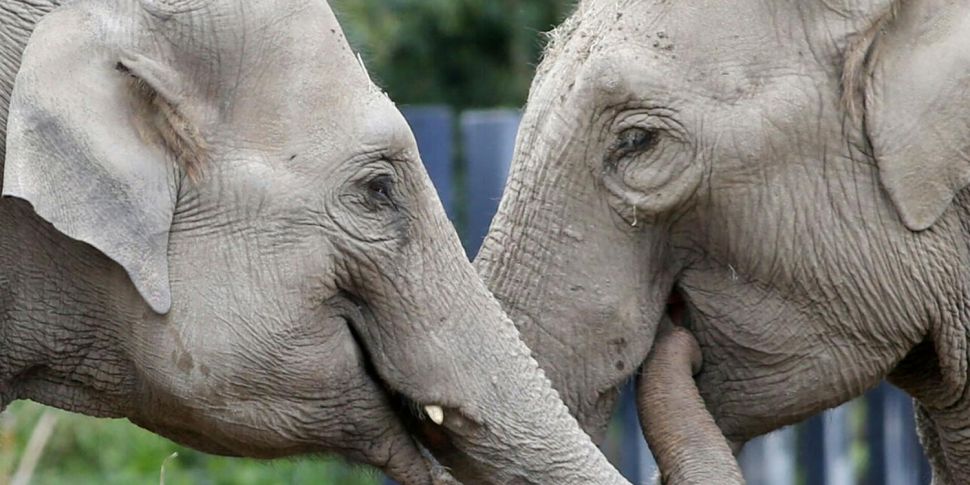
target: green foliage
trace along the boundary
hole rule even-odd
[[[380,483],[376,472],[360,467],[352,467],[331,458],[309,458],[291,460],[263,461],[215,457],[182,447],[122,420],[99,420],[54,410],[58,417],[56,426],[33,476],[32,483],[36,485],[82,484],[121,485],[158,484],[162,465],[174,451],[179,455],[166,464],[165,485],[259,485],[280,483],[293,484],[326,484],[375,485]],[[17,402],[3,414],[3,423],[0,427],[0,483],[6,483],[14,472],[35,426],[43,413],[50,409],[33,403]]]
[[[332,4],[355,47],[361,50],[376,81],[381,84],[395,101],[404,104],[443,103],[459,108],[505,106],[518,107],[524,104],[532,77],[543,46],[542,33],[549,31],[571,12],[574,0],[332,0]]]

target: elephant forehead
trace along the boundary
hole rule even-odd
[[[356,154],[343,152],[373,150],[379,147],[401,150],[414,144],[406,123],[394,104],[371,80],[360,58],[352,52],[333,14],[324,2],[314,2],[308,7],[296,1],[293,6],[282,6],[274,12],[263,12],[258,21],[246,20],[244,27],[226,19],[210,27],[219,34],[222,23],[230,24],[225,35],[214,35],[213,46],[196,46],[190,56],[175,62],[209,62],[216,78],[207,80],[209,87],[198,102],[215,109],[202,109],[207,113],[218,112],[218,117],[208,118],[210,129],[219,131],[216,137],[233,145],[283,151],[297,163],[346,158]],[[240,10],[254,9],[268,2],[247,3]],[[184,66],[192,72],[199,72],[193,66]]]
[[[358,99],[375,89],[365,69],[351,49],[333,12],[325,2],[303,0],[287,1],[263,0],[245,1],[214,0],[205,2],[145,0],[142,6],[148,14],[148,30],[152,34],[138,42],[150,55],[180,73],[190,84],[199,84],[197,96],[216,106],[226,119],[240,111],[257,110],[259,115],[273,115],[271,109],[297,98],[316,107],[339,109],[339,100]]]
[[[236,103],[221,122],[213,125],[214,138],[231,146],[235,152],[243,147],[264,152],[273,159],[284,159],[287,166],[315,166],[324,161],[342,162],[365,153],[380,151],[416,158],[416,144],[407,123],[395,105],[381,91],[349,89],[342,92],[312,90],[304,94],[273,99],[269,98],[243,99]]]
[[[243,2],[235,0],[153,0],[142,0],[141,7],[148,15],[147,21],[155,40],[164,40],[172,49],[173,60],[188,63],[197,68],[208,67],[220,74],[233,78],[235,71],[252,66],[287,62],[290,56],[302,56],[306,62],[317,54],[329,57],[340,55],[352,58],[348,48],[342,49],[340,44],[345,42],[340,26],[333,12],[325,2],[305,0],[251,0]]]
[[[727,101],[754,96],[775,79],[804,73],[804,67],[792,61],[800,55],[812,58],[799,14],[781,15],[763,2],[678,2],[617,0],[610,2],[585,2],[577,13],[552,34],[545,61],[540,68],[535,93],[547,88],[561,90],[562,86],[552,87],[546,78],[564,72],[578,73],[580,83],[568,86],[594,88],[599,93],[624,97],[630,93],[680,93],[687,96],[700,95]],[[784,18],[787,25],[779,25],[775,18]]]

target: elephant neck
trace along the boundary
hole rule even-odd
[[[27,203],[16,199],[3,198],[0,203],[0,269],[0,407],[4,407],[14,400],[27,399],[71,411],[102,417],[122,417],[134,386],[134,372],[124,350],[124,334],[134,320],[144,318],[144,308],[137,308],[123,270],[91,247],[65,237],[35,215]]]

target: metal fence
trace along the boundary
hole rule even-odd
[[[915,433],[911,399],[894,387],[884,384],[863,397],[796,426],[784,429],[750,442],[739,457],[747,482],[751,485],[929,485],[930,472]],[[458,228],[467,252],[471,258],[476,254],[497,208],[507,177],[520,117],[517,110],[489,110],[455,113],[446,106],[406,107],[402,109],[414,132],[423,159],[448,213]],[[630,481],[636,484],[650,483],[655,473],[655,466],[641,433],[630,388],[623,393],[604,451]]]

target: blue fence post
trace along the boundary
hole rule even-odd
[[[406,106],[401,109],[415,136],[421,157],[449,217],[454,221],[456,216],[455,197],[455,161],[454,138],[454,116],[452,110],[446,106]]]
[[[407,106],[400,109],[414,133],[420,155],[434,185],[447,214],[454,222],[456,213],[454,193],[455,184],[454,116],[452,110],[445,106]],[[385,477],[384,485],[398,485],[395,481]]]
[[[823,414],[810,419],[802,426],[800,440],[800,451],[806,479],[804,483],[812,485],[855,485],[855,478],[850,453],[852,438],[849,414],[854,402],[831,410]]]
[[[824,418],[820,416],[814,416],[799,426],[799,455],[800,467],[805,477],[804,484],[809,485],[826,485],[825,480],[826,474],[825,470],[824,429]]]
[[[465,248],[470,258],[476,255],[487,232],[505,187],[521,116],[518,110],[498,109],[466,112],[460,116],[460,126],[466,165],[467,225],[464,237]]]
[[[635,393],[636,386],[635,381],[632,381],[624,387],[621,394],[618,412],[616,418],[620,426],[619,470],[633,485],[649,484],[656,473],[657,468],[649,448],[643,436],[638,414]]]
[[[739,458],[740,465],[748,485],[794,485],[796,481],[796,464],[795,460],[797,439],[797,434],[794,427],[788,427],[756,439],[746,444]]]
[[[904,393],[888,384],[884,383],[865,396],[868,405],[867,428],[870,462],[867,479],[867,485],[917,485],[930,483],[930,475],[929,466],[915,431],[912,399]]]

